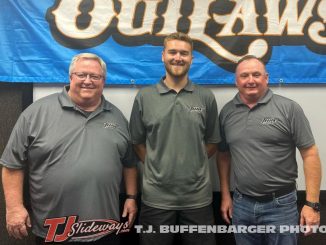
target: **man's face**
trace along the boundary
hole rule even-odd
[[[104,75],[100,64],[98,61],[91,59],[85,59],[85,58],[76,62],[75,66],[70,77],[70,87],[69,94],[71,98],[77,105],[82,106],[87,106],[95,103],[101,100],[101,96],[103,92],[104,86]]]
[[[256,59],[250,59],[242,62],[238,65],[236,72],[236,85],[239,91],[241,97],[246,100],[253,101],[258,101],[266,93],[268,86],[268,75],[265,70],[264,65]]]
[[[192,54],[191,45],[188,43],[184,41],[176,40],[171,40],[166,43],[166,44],[165,48],[162,53],[162,60],[164,63],[166,71],[171,77],[179,78],[187,75],[188,72],[190,68],[190,66],[192,62]]]

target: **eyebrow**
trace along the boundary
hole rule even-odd
[[[174,48],[170,49],[166,49],[167,52],[172,52],[187,53],[187,54],[191,53],[191,51],[180,49],[182,50],[176,49],[172,49]]]

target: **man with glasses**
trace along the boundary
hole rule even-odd
[[[129,226],[133,223],[137,210],[135,198],[137,190],[136,178],[137,172],[130,142],[127,121],[119,109],[105,99],[102,95],[105,83],[106,73],[106,65],[100,57],[89,53],[85,53],[74,56],[69,69],[70,85],[64,87],[62,92],[48,96],[37,101],[27,108],[21,115],[16,124],[0,161],[3,166],[2,177],[6,203],[6,219],[9,235],[19,239],[28,235],[28,227],[32,226],[32,231],[36,236],[37,244],[43,244],[45,240],[49,242],[68,239],[67,235],[62,228],[66,227],[68,231],[79,232],[79,237],[71,236],[69,242],[79,242],[97,244],[118,244],[119,240],[115,234],[117,230],[101,230],[98,225],[90,225],[101,220],[113,223],[119,223],[120,218],[119,209],[119,199],[120,185],[123,172],[127,197],[125,202],[122,217],[128,217]],[[29,213],[23,203],[23,182],[25,169],[28,169],[31,205]],[[88,236],[85,235],[87,222],[83,224],[84,234],[77,230],[76,222],[87,221],[89,225]],[[66,222],[67,217],[75,217],[74,222]]]

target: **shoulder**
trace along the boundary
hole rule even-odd
[[[146,86],[139,89],[138,93],[137,93],[136,97],[143,96],[153,95],[153,93],[158,93],[157,86],[157,84],[154,85]]]
[[[157,88],[157,84],[153,85],[147,86],[146,87],[142,87],[138,92],[135,97],[134,103],[141,105],[145,103],[147,104],[151,104],[153,102],[151,101],[156,101],[159,97],[160,94],[159,93]]]
[[[295,101],[291,99],[281,95],[275,94],[274,93],[272,97],[273,105],[274,103],[277,107],[289,110],[302,110],[300,104]]]
[[[226,114],[232,111],[234,111],[235,104],[234,104],[233,100],[228,101],[224,106],[223,106],[221,110],[221,114],[224,113],[222,114]]]
[[[59,95],[61,93],[54,93],[56,94],[52,94],[39,99],[34,102],[25,109],[22,114],[24,115],[28,115],[33,114],[40,111],[44,112],[44,110],[48,110],[53,109],[57,105],[59,105],[59,99],[58,101]]]
[[[204,101],[206,104],[211,105],[213,103],[217,104],[216,103],[215,95],[213,93],[210,89],[200,85],[194,84],[193,83],[194,89],[194,94],[195,94],[200,97],[201,101]]]
[[[109,117],[114,117],[114,119],[126,125],[128,124],[128,122],[126,118],[120,109],[116,106],[110,102],[106,100],[105,99],[105,103],[109,106],[110,110],[105,111],[109,114]]]
[[[273,93],[272,97],[272,101],[273,99],[276,103],[280,103],[289,104],[296,103],[293,100],[287,97],[277,94]]]
[[[232,100],[228,101],[222,108],[219,115],[221,126],[223,126],[228,119],[232,117],[236,111],[237,110],[236,106],[232,98]]]
[[[194,89],[194,91],[196,91],[201,94],[205,95],[209,97],[214,97],[214,95],[212,91],[208,88],[203,86],[204,85],[200,85],[193,83]]]

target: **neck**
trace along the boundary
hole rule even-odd
[[[76,102],[76,105],[82,110],[88,112],[92,112],[96,110],[99,106],[101,103],[101,101],[99,101],[99,102],[95,104],[91,104],[87,105],[84,103],[81,105],[82,104],[77,104]]]
[[[96,110],[100,105],[102,100],[101,101],[101,96],[100,98],[96,100],[92,99],[87,100],[85,99],[81,99],[74,97],[68,90],[68,94],[73,103],[82,110],[87,112],[91,112]]]
[[[188,82],[188,78],[187,76],[177,77],[172,77],[168,75],[170,74],[166,74],[166,78],[165,78],[164,82],[167,87],[176,91],[177,92],[178,92],[186,86]]]
[[[253,108],[257,103],[259,99],[259,98],[252,97],[248,97],[244,96],[241,94],[240,93],[240,98],[244,104],[248,106],[249,108]]]
[[[266,90],[263,94],[254,96],[244,96],[244,95],[240,93],[240,98],[244,104],[248,106],[250,109],[257,105],[258,101],[266,94],[267,90],[267,89]]]

